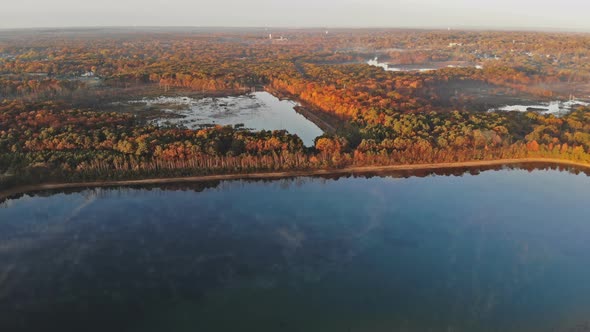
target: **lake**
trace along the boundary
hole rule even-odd
[[[402,176],[391,175],[330,178],[302,178],[268,181],[236,181],[146,188],[90,189],[65,193],[53,192],[7,200],[0,205],[0,331],[325,331],[587,331],[590,327],[590,265],[587,260],[590,249],[590,176],[557,170],[502,169],[483,171],[479,174]]]
[[[130,101],[134,104],[142,104],[151,109],[156,108],[160,110],[178,116],[161,118],[154,122],[160,125],[181,125],[194,130],[207,125],[244,125],[244,128],[255,131],[266,130],[286,130],[290,133],[298,135],[303,141],[306,146],[313,146],[315,138],[322,135],[323,131],[319,127],[299,113],[295,109],[298,104],[289,100],[281,100],[267,92],[257,92],[246,95],[214,98],[195,99],[190,97],[171,97],[145,98],[141,100]]]

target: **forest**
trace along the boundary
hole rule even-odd
[[[0,186],[57,181],[84,181],[289,170],[325,169],[355,166],[436,163],[538,157],[590,162],[590,108],[581,104],[566,114],[545,114],[537,112],[488,112],[508,101],[547,101],[590,98],[590,34],[519,32],[372,30],[287,30],[274,32],[286,38],[270,39],[264,29],[209,31],[120,31],[109,33],[92,29],[81,31],[0,31]],[[157,125],[139,114],[112,107],[113,102],[132,96],[194,94],[202,97],[244,95],[253,89],[263,89],[274,95],[294,100],[335,128],[316,139],[314,147],[306,147],[298,136],[283,130],[254,132],[230,126],[212,126],[199,129]],[[387,71],[366,63],[374,57],[397,66],[443,66],[435,70]]]

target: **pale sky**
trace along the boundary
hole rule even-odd
[[[0,10],[0,28],[54,27],[109,26],[196,26],[265,27],[429,27],[446,28],[476,27],[487,28],[545,28],[590,31],[590,21],[587,17],[590,10],[590,1],[583,0],[393,0],[209,0],[4,0]]]

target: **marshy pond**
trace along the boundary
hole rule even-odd
[[[507,105],[496,108],[490,109],[489,112],[536,112],[542,114],[551,114],[559,117],[567,114],[573,111],[577,108],[582,106],[585,107],[590,105],[590,103],[579,100],[571,100],[567,101],[556,101],[546,102],[529,105]]]
[[[313,146],[315,138],[324,134],[320,128],[295,110],[297,103],[289,100],[281,100],[267,92],[256,92],[247,95],[196,99],[189,97],[169,97],[147,98],[132,101],[128,103],[143,105],[149,109],[158,109],[172,116],[157,118],[154,122],[160,125],[181,125],[191,129],[196,129],[210,125],[222,125],[241,126],[245,129],[256,131],[265,130],[286,130],[290,133],[298,135],[303,141],[306,146]]]

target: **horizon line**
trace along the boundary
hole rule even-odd
[[[518,32],[545,32],[590,33],[590,29],[579,29],[568,27],[563,28],[549,27],[509,27],[487,26],[318,26],[253,26],[209,25],[204,25],[200,26],[196,25],[128,25],[95,25],[79,26],[73,25],[71,26],[55,26],[21,27],[0,27],[0,31],[24,31],[47,30],[71,30],[84,29],[88,30],[97,29],[192,29],[274,29],[297,30],[312,30],[319,29],[324,30],[328,29],[339,30],[402,30],[447,31],[463,31]]]

